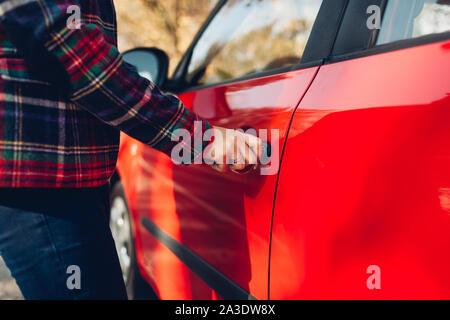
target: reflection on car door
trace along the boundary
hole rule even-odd
[[[385,45],[362,53],[348,54],[339,61],[322,67],[295,114],[287,141],[280,174],[275,209],[271,260],[270,299],[450,299],[450,275],[446,267],[450,264],[450,150],[450,85],[448,78],[450,67],[450,32],[449,28],[450,6],[441,1],[418,1],[396,0],[389,3],[378,42]],[[373,286],[372,270],[377,270],[380,287]],[[434,31],[441,33],[426,36]]]
[[[279,137],[271,142],[278,160],[293,112],[314,78],[319,67],[304,68],[292,66],[299,63],[321,2],[316,0],[278,0],[274,1],[229,1],[214,19],[195,47],[186,79],[194,88],[180,94],[181,100],[191,109],[214,125],[235,129],[247,128],[275,130]],[[230,172],[223,174],[217,173],[207,166],[174,166],[170,159],[148,148],[143,153],[143,178],[136,181],[138,214],[177,241],[224,276],[224,281],[230,281],[257,298],[268,298],[268,269],[271,220],[277,175],[262,176],[256,171],[243,175]],[[144,266],[158,285],[159,294],[161,298],[208,299],[222,296],[219,288],[205,284],[205,276],[187,268],[168,248],[160,244],[148,233],[141,238]],[[231,21],[241,22],[237,28]]]

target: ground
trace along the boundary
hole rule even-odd
[[[23,299],[20,291],[16,284],[15,280],[12,278],[8,269],[4,263],[3,259],[0,256],[0,300],[19,300]]]

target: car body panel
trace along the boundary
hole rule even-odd
[[[234,129],[251,127],[255,129],[277,129],[280,135],[272,143],[276,169],[273,175],[263,176],[256,171],[243,175],[231,172],[220,174],[206,165],[181,166],[173,164],[170,158],[124,135],[118,166],[119,173],[122,178],[134,221],[134,228],[141,269],[162,299],[209,299],[219,297],[201,279],[185,267],[176,256],[143,228],[141,221],[145,217],[245,290],[257,298],[264,299],[268,298],[268,271],[270,231],[278,167],[282,148],[293,113],[318,71],[318,66],[304,69],[190,91],[179,95],[186,106],[215,125]],[[124,155],[125,150],[134,155]]]
[[[450,299],[450,293],[450,182],[450,90],[448,78],[450,71],[450,40],[329,64],[322,67],[295,114],[288,138],[281,168],[274,215],[270,273],[270,299]],[[377,274],[381,289],[373,289],[371,266],[379,267]]]

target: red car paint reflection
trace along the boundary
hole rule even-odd
[[[450,133],[450,41],[445,41],[382,54],[189,92],[179,96],[186,105],[213,124],[233,128],[280,129],[279,154],[281,166],[278,176],[262,176],[255,172],[246,175],[220,174],[205,166],[175,166],[169,158],[123,135],[118,168],[132,216],[138,260],[141,272],[162,299],[215,299],[220,297],[169,250],[146,231],[141,222],[144,216],[257,299],[392,299],[429,298],[450,299]],[[367,268],[372,265],[380,266],[381,290],[367,288]]]

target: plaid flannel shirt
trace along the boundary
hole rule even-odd
[[[117,49],[115,12],[112,0],[0,0],[0,187],[95,187],[106,183],[114,173],[119,148],[120,130],[146,144],[169,155],[176,144],[172,137],[176,129],[187,129],[193,137],[202,133],[194,131],[194,121],[201,120],[186,108],[176,97],[164,94],[152,83],[138,75],[135,68],[124,62]],[[68,28],[67,22],[72,12],[69,7],[76,4],[81,10],[81,29]],[[202,153],[207,144],[189,147],[193,157]],[[211,128],[207,122],[203,120],[202,131]]]

